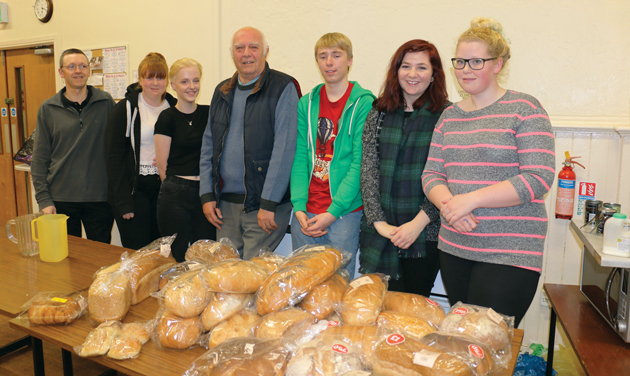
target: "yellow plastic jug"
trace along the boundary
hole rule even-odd
[[[63,214],[52,214],[48,215],[44,215],[35,219],[31,222],[32,234],[33,239],[39,243],[40,257],[42,261],[49,262],[58,262],[64,259],[68,256],[68,247],[67,224],[66,222],[69,217]]]

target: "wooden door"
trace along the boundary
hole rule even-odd
[[[6,208],[0,209],[0,223],[16,216],[30,213],[37,210],[37,205],[31,199],[30,175],[22,171],[16,171],[14,166],[21,163],[12,161],[12,157],[22,146],[24,141],[36,128],[37,113],[41,103],[55,93],[55,72],[54,55],[36,55],[31,47],[4,51],[3,56],[4,68],[0,75],[4,75],[4,83],[0,80],[0,93],[5,98],[13,98],[12,103],[7,105],[2,101],[8,113],[8,117],[2,117],[3,127],[3,150],[0,174],[0,187],[5,192],[0,193]],[[13,192],[11,192],[9,185],[13,185]]]

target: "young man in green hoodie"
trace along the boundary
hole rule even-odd
[[[351,40],[341,33],[329,33],[322,36],[315,45],[315,58],[324,82],[300,99],[298,106],[298,134],[296,152],[291,174],[291,199],[294,209],[294,216],[291,227],[293,248],[297,248],[307,244],[329,244],[351,252],[352,258],[346,267],[354,276],[360,226],[363,209],[360,188],[360,167],[362,155],[362,137],[364,122],[375,98],[369,90],[364,89],[356,82],[349,82],[348,76],[353,60]]]

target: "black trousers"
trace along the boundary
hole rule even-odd
[[[534,271],[512,266],[486,263],[463,259],[440,251],[441,276],[448,296],[449,303],[453,305],[459,301],[480,306],[489,307],[502,314],[515,317],[515,327],[517,327],[527,311],[537,290],[540,274]]]
[[[53,201],[58,214],[64,214],[68,216],[67,225],[67,231],[69,235],[80,237],[82,236],[82,223],[85,230],[87,238],[91,240],[110,244],[113,221],[112,207],[106,202],[65,202]]]
[[[134,249],[138,249],[148,244],[161,236],[157,223],[157,200],[161,182],[158,175],[140,175],[138,178],[138,184],[133,196],[135,208],[134,217],[130,219],[125,219],[120,216],[116,216],[116,221],[119,231],[123,247]]]
[[[216,239],[216,229],[205,217],[199,195],[199,181],[188,180],[174,176],[167,176],[163,182],[159,193],[157,215],[160,232],[165,236],[177,234],[176,238],[171,246],[172,255],[179,262],[184,261],[186,252],[190,244],[201,239]]]
[[[426,257],[420,258],[399,258],[400,265],[401,277],[397,280],[390,280],[388,290],[393,291],[403,292],[419,294],[429,298],[436,277],[440,267],[439,260],[439,252],[437,246],[437,241],[425,241],[427,253]]]

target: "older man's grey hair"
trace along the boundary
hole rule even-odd
[[[234,36],[240,31],[246,28],[249,28],[255,30],[261,35],[263,43],[263,56],[266,57],[268,53],[269,49],[269,46],[266,38],[263,32],[258,29],[251,27],[245,27],[238,30],[233,34],[232,41],[229,48],[232,58],[234,58],[234,54],[233,50],[234,44]]]

